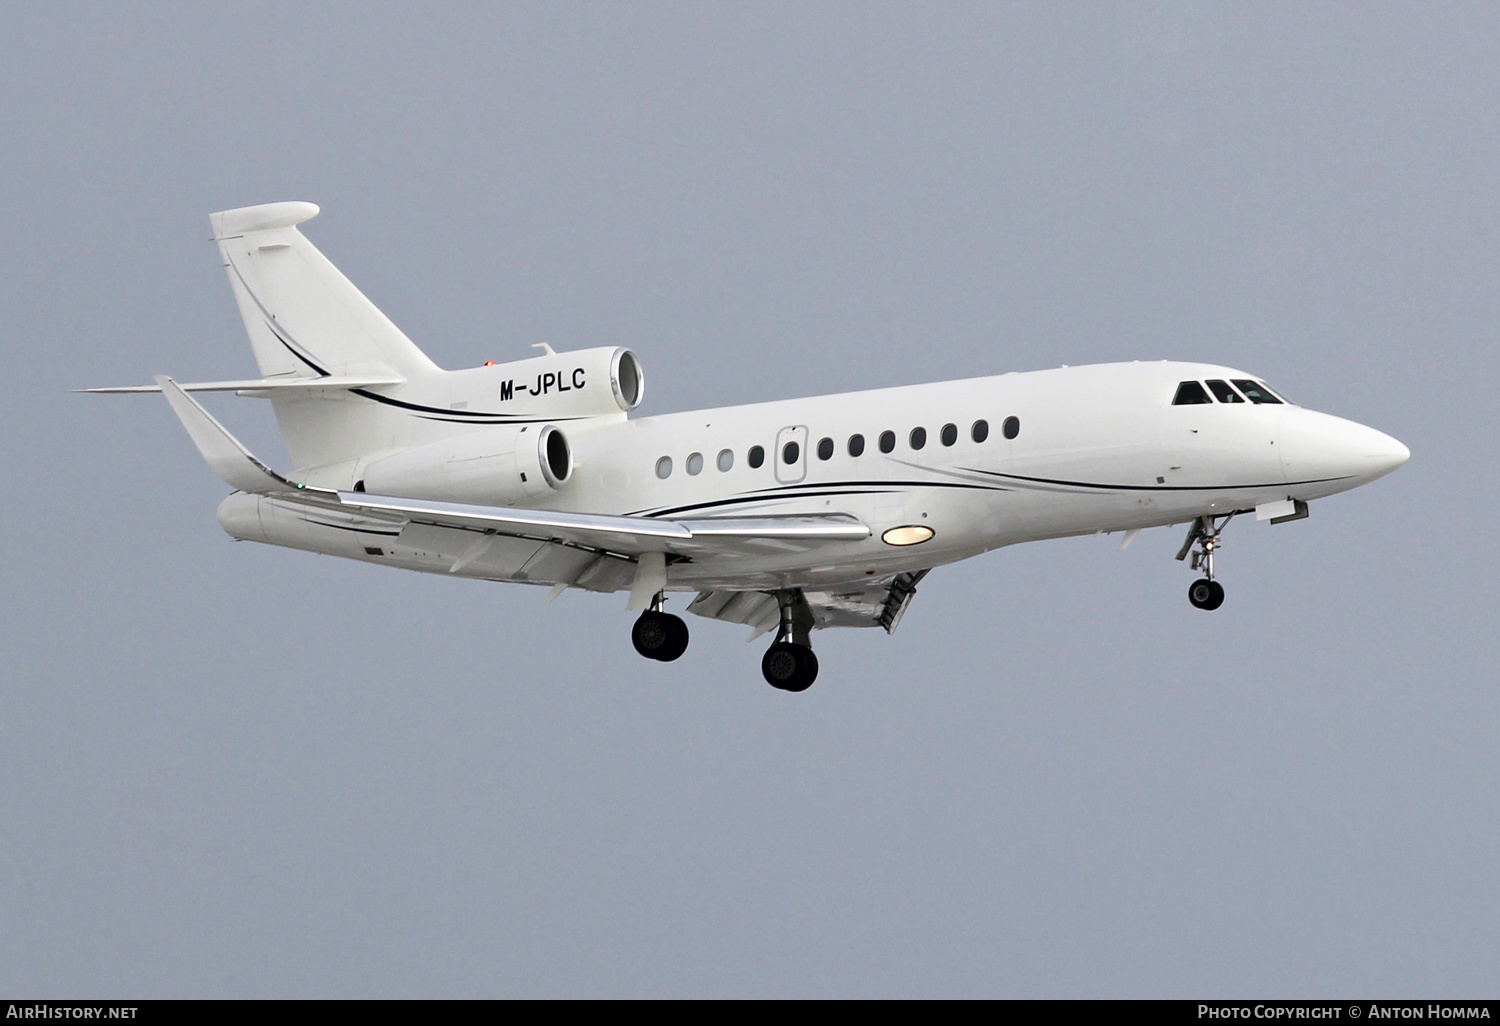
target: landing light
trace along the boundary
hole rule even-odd
[[[891,528],[882,534],[882,540],[887,544],[894,546],[907,546],[919,544],[928,540],[933,537],[934,533],[932,529],[925,526],[914,525]]]

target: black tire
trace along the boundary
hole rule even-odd
[[[1223,604],[1225,597],[1225,592],[1223,588],[1216,580],[1210,583],[1211,596],[1208,603],[1202,607],[1207,610],[1216,610]]]
[[[812,649],[802,646],[794,646],[798,651],[798,657],[800,661],[800,672],[796,686],[787,688],[788,691],[799,692],[807,690],[815,682],[819,669],[818,659]]]
[[[655,658],[663,662],[671,662],[683,655],[689,645],[689,633],[686,623],[676,615],[661,613],[667,624],[668,636],[667,644],[658,652]]]
[[[1192,582],[1188,591],[1189,602],[1196,608],[1208,610],[1217,607],[1212,604],[1216,591],[1222,603],[1222,587],[1206,578]]]
[[[805,691],[815,681],[818,671],[818,664],[815,654],[807,647],[786,642],[776,642],[767,650],[762,661],[762,673],[767,682],[778,689],[793,692]]]
[[[673,634],[670,619],[666,614],[649,610],[642,613],[633,626],[631,632],[631,640],[637,652],[646,658],[659,659],[664,651],[670,651]]]

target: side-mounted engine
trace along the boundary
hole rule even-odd
[[[572,450],[562,430],[552,424],[531,424],[516,426],[494,426],[425,445],[371,462],[363,471],[363,490],[373,493],[485,505],[512,505],[530,501],[560,489],[570,480],[573,467]]]

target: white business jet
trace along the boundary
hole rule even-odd
[[[637,418],[645,378],[638,358],[626,348],[586,349],[455,371],[439,369],[299,232],[297,226],[319,213],[313,203],[285,202],[213,213],[212,228],[261,373],[258,379],[97,389],[92,392],[162,392],[211,468],[235,491],[219,505],[218,522],[233,537],[421,571],[601,592],[628,591],[635,649],[646,658],[675,661],[689,644],[686,623],[664,609],[668,592],[694,593],[687,611],[776,634],[761,663],[766,681],[785,691],[805,691],[818,675],[810,631],[830,627],[895,627],[930,569],[1017,542],[1121,531],[1126,544],[1144,527],[1190,524],[1178,557],[1202,575],[1188,589],[1194,607],[1216,610],[1225,598],[1213,564],[1226,523],[1244,513],[1278,524],[1308,516],[1308,502],[1374,481],[1408,460],[1407,447],[1372,428],[1296,406],[1250,373],[1207,364],[1167,362],[1082,366]],[[270,401],[294,465],[285,476],[255,458],[188,394],[222,390]]]

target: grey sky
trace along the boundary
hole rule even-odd
[[[0,994],[48,996],[801,995],[1197,996],[1206,994],[1495,996],[1500,952],[1495,563],[1500,8],[1490,5],[266,5],[82,5],[0,4],[0,146],[5,217],[0,282],[7,374],[0,426],[0,474],[12,523],[0,575]],[[1185,357],[1245,367],[1303,404],[1376,426],[1411,446],[1411,463],[1381,483],[1317,503],[1307,522],[1233,525],[1220,563],[1229,601],[1213,616],[1189,608],[1176,531],[1022,546],[932,573],[894,638],[872,631],[820,632],[821,679],[801,697],[767,688],[742,628],[693,619],[694,645],[678,664],[647,664],[630,650],[624,600],[412,575],[227,540],[212,516],[222,494],[160,399],[69,396],[74,386],[251,375],[250,351],[207,232],[209,211],[286,198],[323,206],[305,233],[443,366],[527,357],[529,344],[632,346],[649,375],[644,413],[1094,361]],[[268,409],[247,399],[213,407],[259,452],[283,461]]]

